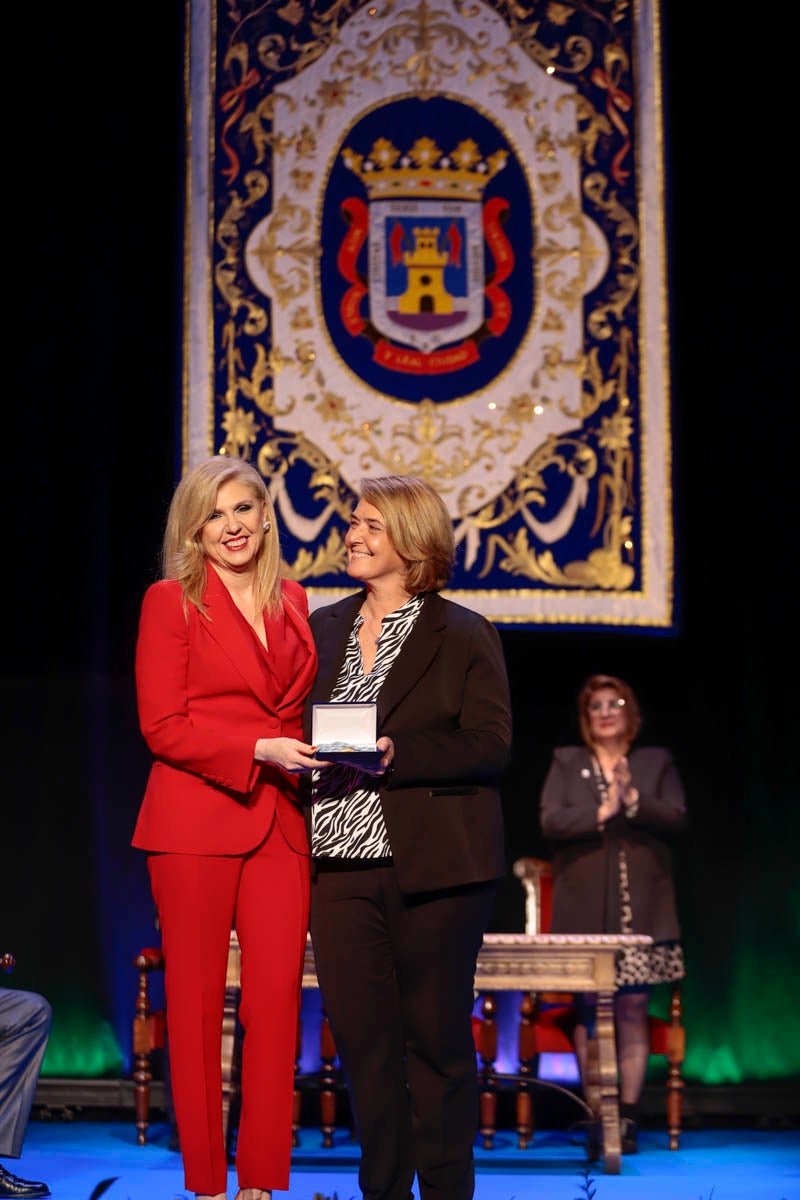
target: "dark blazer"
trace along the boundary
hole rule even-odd
[[[203,601],[209,620],[191,603],[184,612],[182,586],[172,579],[155,583],[146,591],[142,606],[136,652],[137,699],[141,730],[154,758],[132,843],[145,851],[228,855],[250,852],[264,839],[276,813],[288,843],[299,853],[308,853],[305,823],[297,802],[297,780],[274,764],[254,762],[253,753],[257,738],[285,736],[301,738],[303,705],[315,671],[316,655],[307,620],[307,602],[304,590],[294,581],[281,581],[285,621],[297,632],[296,670],[288,689],[271,675],[269,655],[264,654],[210,563]]]
[[[482,616],[431,592],[426,597],[418,618],[384,682],[378,698],[378,736],[389,735],[396,749],[392,771],[377,782],[399,886],[407,893],[442,889],[499,878],[505,874],[506,862],[499,782],[511,754],[511,706],[505,662],[497,629]],[[352,626],[366,595],[363,591],[312,613],[310,622],[319,658],[319,669],[306,709],[306,737],[309,737],[311,704],[329,700],[341,667]]]
[[[686,828],[686,809],[683,786],[669,750],[657,747],[633,749],[628,756],[633,785],[640,792],[637,816],[629,818],[622,812],[606,823],[604,832],[598,830],[597,811],[600,800],[593,773],[591,755],[585,746],[556,748],[541,796],[540,812],[542,835],[553,844],[553,900],[552,933],[599,933],[620,931],[618,858],[620,847],[625,849],[630,886],[633,932],[652,936],[657,941],[679,939],[680,933],[673,882],[670,849],[665,838]]]

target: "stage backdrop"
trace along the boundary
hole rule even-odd
[[[386,473],[419,474],[437,487],[452,515],[460,554],[449,595],[501,624],[632,626],[669,630],[673,619],[672,501],[658,8],[653,2],[535,2],[523,8],[505,0],[393,0],[302,3],[297,0],[190,0],[186,100],[189,127],[184,317],[183,466],[214,452],[250,457],[267,480],[279,514],[288,571],[306,586],[313,607],[348,589],[343,537],[360,477]]]

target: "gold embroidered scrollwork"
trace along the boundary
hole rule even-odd
[[[257,88],[254,69],[277,80],[298,75],[333,46],[344,20],[362,6],[358,0],[321,5],[290,0],[277,11],[292,35],[269,31],[256,40],[253,69],[247,45],[236,40],[223,61],[233,78],[226,92],[225,143],[235,155],[234,135],[248,147],[255,167],[233,181],[214,235],[220,254],[215,270],[216,295],[226,312],[219,328],[217,353],[226,366],[220,421],[224,452],[254,457],[290,530],[313,549],[301,548],[286,570],[298,580],[345,572],[345,550],[337,524],[347,519],[350,491],[333,459],[302,433],[275,432],[275,420],[296,412],[307,429],[323,421],[335,454],[356,454],[364,473],[420,474],[444,494],[458,499],[458,536],[466,540],[465,568],[482,580],[494,570],[554,587],[626,590],[634,581],[632,533],[635,498],[634,422],[629,389],[632,337],[628,324],[640,284],[638,221],[621,194],[628,134],[624,118],[629,101],[621,87],[630,63],[614,32],[629,8],[627,0],[598,0],[594,19],[603,27],[604,44],[594,43],[579,24],[586,10],[577,0],[520,5],[514,0],[494,0],[491,6],[507,23],[512,41],[538,66],[564,80],[591,79],[593,91],[576,89],[560,103],[575,105],[573,133],[563,138],[539,121],[530,90],[482,40],[427,0],[389,8],[391,23],[353,49],[332,54],[330,77],[315,93],[312,117],[287,140],[274,134],[275,105],[292,103],[285,95]],[[345,98],[350,78],[380,80],[382,70],[402,79],[410,94],[426,96],[446,87],[458,57],[468,61],[472,80],[493,77],[508,109],[524,106],[536,154],[542,160],[540,238],[534,249],[543,306],[541,361],[529,390],[499,400],[488,417],[460,422],[456,408],[427,399],[367,420],[351,416],[340,380],[333,385],[319,371],[312,321],[314,272],[319,255],[312,209],[296,201],[311,190],[327,114]],[[291,145],[299,162],[291,172],[294,200],[280,194],[248,250],[268,278],[273,301],[289,313],[294,344],[271,344],[269,310],[247,286],[242,232],[270,190],[270,157],[284,155]],[[487,497],[460,482],[467,468],[520,454],[521,432],[548,404],[581,426],[579,434],[549,436],[515,471],[503,494]],[[564,536],[592,497],[591,529],[596,544],[582,561],[557,562],[552,547]],[[559,148],[580,163],[582,195],[555,198],[560,172],[548,166]],[[313,519],[300,515],[289,496],[285,477],[293,466],[306,470],[317,509]],[[589,235],[587,210],[609,240],[610,260],[602,286],[592,287],[587,305],[586,279],[597,266],[598,240]],[[303,383],[280,407],[276,404],[275,377],[291,361]],[[563,351],[565,326],[579,314],[585,331],[583,352],[571,357]],[[463,0],[454,8],[466,18],[475,7]],[[571,403],[558,386],[572,379]],[[609,142],[614,144],[614,164],[606,166]],[[397,46],[407,43],[408,55],[398,57]],[[574,232],[574,245],[568,245],[564,229]]]

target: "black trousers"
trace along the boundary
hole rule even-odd
[[[347,1085],[361,1148],[360,1185],[365,1200],[408,1200],[416,1173],[422,1200],[471,1200],[474,1193],[473,1146],[478,1124],[477,1063],[471,1025],[476,960],[489,919],[496,882],[410,896],[400,893],[393,866],[318,866],[312,877],[311,932],[323,1004],[329,1018]]]

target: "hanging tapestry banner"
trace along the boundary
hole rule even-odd
[[[351,589],[343,538],[361,477],[392,473],[421,475],[439,491],[453,519],[459,556],[447,595],[502,624],[672,627],[673,543],[658,4],[613,0],[513,3],[509,0],[329,0],[325,3],[188,0],[186,100],[188,126],[183,415],[183,467],[212,452],[249,457],[265,477],[278,512],[288,573],[306,587],[313,608]]]

